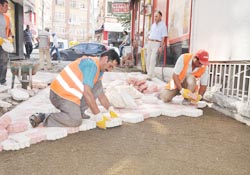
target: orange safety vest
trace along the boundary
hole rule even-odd
[[[188,53],[183,55],[184,57],[183,62],[184,60],[184,66],[181,72],[178,77],[179,77],[180,82],[184,82],[183,81],[186,76],[186,75],[188,68],[189,63],[193,56],[192,54]],[[195,78],[199,78],[203,75],[206,70],[206,66],[203,66],[199,68],[194,72],[192,72],[192,74]],[[166,84],[166,89],[172,90],[177,88],[175,84],[173,79],[171,79],[169,83]]]
[[[84,58],[80,58],[78,59],[67,66],[60,72],[56,78],[51,84],[50,89],[54,92],[61,97],[68,100],[73,102],[79,105],[84,91],[84,87],[83,82],[82,84],[84,78],[81,71],[79,67],[79,65],[82,59],[86,59]],[[91,57],[91,58],[95,63],[97,67],[97,71],[94,80],[94,85],[99,80],[100,70],[99,62],[99,58],[97,57]]]
[[[6,28],[5,29],[6,33],[6,37],[7,39],[10,35],[11,30],[10,27],[10,19],[8,15],[6,14],[4,14],[5,19],[6,23]]]

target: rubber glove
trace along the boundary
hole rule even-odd
[[[116,112],[115,111],[113,106],[110,106],[108,110],[111,118],[118,118],[118,116]]]
[[[106,129],[106,122],[110,120],[101,113],[97,113],[99,114],[94,115],[94,119],[96,122],[96,126],[101,129]]]
[[[4,39],[0,37],[0,46],[3,44],[4,40]]]
[[[191,98],[189,97],[191,97],[193,93],[188,89],[182,88],[180,92],[180,93],[184,98],[189,99]]]
[[[202,98],[202,95],[198,94],[199,93],[194,93],[194,97],[190,100],[195,103],[199,102]]]
[[[12,37],[10,37],[7,39],[11,42],[9,43],[13,43],[13,41]]]

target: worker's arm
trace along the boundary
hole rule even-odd
[[[93,94],[92,91],[91,87],[87,85],[84,85],[84,89],[83,96],[86,102],[90,109],[91,109],[92,113],[96,115],[96,114],[100,113],[100,111],[97,105]]]
[[[106,93],[101,93],[98,97],[98,99],[103,107],[106,107],[104,108],[108,110],[110,106],[110,103],[106,95],[104,94]]]
[[[208,86],[202,85],[200,85],[199,92],[199,93],[202,97],[206,91],[207,87]]]
[[[172,77],[176,86],[179,91],[181,91],[182,87],[181,83],[177,74],[175,73],[174,72]]]

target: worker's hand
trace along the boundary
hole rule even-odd
[[[185,98],[190,99],[193,93],[188,89],[182,88],[180,92],[181,95]]]
[[[13,43],[13,39],[14,38],[10,37],[7,39],[11,42],[9,43]]]
[[[4,39],[0,37],[0,46],[3,44],[4,40]]]
[[[201,95],[197,93],[193,93],[193,95],[191,101],[195,103],[199,102],[202,98],[202,95]]]
[[[115,111],[113,106],[110,106],[108,110],[111,118],[118,118],[118,116],[116,112]]]
[[[106,122],[110,120],[101,113],[99,113],[93,116],[93,117],[96,122],[96,126],[101,129],[106,129]]]

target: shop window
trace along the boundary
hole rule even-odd
[[[56,5],[64,6],[64,0],[56,0]]]
[[[70,2],[72,8],[76,8],[77,6],[76,0],[71,0],[71,4]]]

